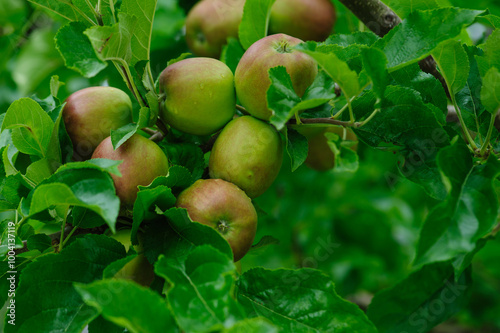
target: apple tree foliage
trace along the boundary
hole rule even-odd
[[[321,71],[302,98],[294,92],[289,75],[281,66],[268,71],[272,83],[267,93],[268,106],[275,112],[269,121],[285,139],[288,160],[274,186],[255,202],[260,214],[258,238],[249,255],[242,260],[243,272],[234,264],[229,244],[213,229],[191,221],[184,209],[175,208],[176,195],[206,173],[209,139],[171,131],[159,143],[172,164],[167,175],[140,189],[131,214],[122,214],[110,174],[118,174],[117,162],[109,160],[71,161],[72,146],[61,119],[64,100],[73,90],[104,83],[129,91],[134,101],[134,121],[110,133],[115,149],[144,127],[156,128],[159,96],[157,76],[167,65],[187,56],[182,34],[185,12],[194,1],[123,0],[119,1],[14,0],[0,5],[0,73],[0,158],[0,252],[4,258],[8,252],[9,222],[14,222],[16,257],[14,268],[6,260],[0,262],[0,304],[8,301],[8,272],[16,270],[16,325],[2,324],[5,332],[140,332],[425,332],[450,318],[473,325],[486,323],[500,329],[500,285],[498,228],[499,133],[494,123],[500,106],[500,6],[493,1],[384,0],[403,20],[383,38],[371,32],[336,0],[338,20],[334,33],[324,43],[306,42],[295,48],[316,60]],[[307,156],[307,139],[287,125],[315,121],[352,127],[362,145],[357,155],[336,135],[327,136],[337,161],[335,171],[319,174],[302,166]],[[234,71],[245,49],[266,35],[272,0],[247,0],[238,40],[230,39],[220,58]],[[154,267],[155,279],[150,288],[111,277],[136,255],[102,232],[122,225],[132,226],[132,243],[138,244],[138,232],[143,232],[144,255]],[[418,62],[432,55],[445,84],[419,68]]]

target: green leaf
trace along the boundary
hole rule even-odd
[[[492,231],[497,222],[498,209],[499,205],[497,196],[492,185],[493,181],[500,173],[500,163],[491,156],[484,165],[474,165],[469,151],[463,143],[457,142],[451,146],[441,149],[438,155],[438,164],[449,190],[447,199],[436,206],[429,214],[421,231],[414,265],[420,265],[440,261],[446,261],[475,250],[477,241]],[[458,270],[455,275],[460,275],[463,270]]]
[[[271,8],[275,1],[276,0],[256,0],[252,1],[246,1],[245,3],[242,20],[239,27],[239,39],[244,49],[248,49],[253,43],[263,38],[267,35]]]
[[[120,327],[105,319],[100,315],[89,324],[88,331],[90,333],[121,333],[128,332],[122,327]]]
[[[270,120],[270,121],[278,130],[282,129],[287,121],[294,116],[293,109],[301,100],[299,96],[295,93],[290,76],[287,72],[285,67],[279,66],[269,69],[269,77],[271,81],[271,85],[267,91],[267,99],[269,108],[274,112]]]
[[[485,108],[492,114],[496,114],[500,109],[500,72],[498,68],[492,67],[486,74],[483,79],[483,83],[481,91],[481,101]]]
[[[308,142],[305,137],[295,130],[288,128],[286,134],[287,132],[286,141],[287,142],[286,149],[288,154],[289,154],[291,162],[291,166],[292,172],[296,170],[299,166],[303,164],[307,158],[308,152]]]
[[[79,17],[78,13],[76,9],[69,1],[45,0],[27,0],[30,2],[48,10],[59,15],[64,18],[70,21],[77,21]]]
[[[50,80],[50,93],[54,98],[58,98],[57,97],[60,87],[64,86],[66,84],[63,82],[61,82],[58,75],[53,75]]]
[[[476,56],[479,64],[480,74],[484,77],[487,71],[492,67],[497,67],[500,71],[500,29],[498,29],[493,31],[491,35],[487,39],[485,44],[480,47],[484,50],[484,56]]]
[[[343,171],[355,173],[359,166],[359,159],[357,153],[351,149],[352,142],[344,141],[339,135],[332,133],[327,132],[324,134],[328,141],[328,144],[335,156],[335,171],[341,172]]]
[[[12,103],[8,110],[2,124],[2,132],[6,129],[12,129],[12,140],[17,149],[21,152],[25,154],[38,156],[42,158],[47,156],[48,151],[54,125],[51,119],[35,101],[29,98],[22,98]]]
[[[368,309],[367,315],[375,324],[380,332],[393,333],[426,331],[449,318],[463,308],[468,299],[468,294],[471,284],[470,272],[463,273],[454,283],[453,266],[448,262],[427,265],[410,275],[405,279],[394,286],[376,294]]]
[[[262,316],[270,320],[275,325],[288,332],[358,332],[363,333],[378,332],[358,306],[340,298],[336,293],[331,279],[319,271],[305,268],[300,270],[289,270],[285,269],[269,270],[262,268],[253,268],[242,275],[238,281],[238,299],[248,312],[256,316]]]
[[[189,143],[173,143],[163,141],[158,144],[168,157],[170,164],[180,166],[187,168],[192,175],[192,182],[193,182],[201,178],[206,168],[206,164],[203,152],[199,146],[195,144]]]
[[[82,299],[73,286],[73,282],[88,283],[101,278],[104,269],[108,264],[125,256],[124,248],[117,242],[104,235],[85,235],[84,237],[76,239],[59,254],[48,254],[41,257],[24,268],[20,278],[19,287],[16,293],[16,326],[6,325],[5,329],[6,333],[17,332],[53,332],[57,331],[74,332],[81,332],[86,325],[97,316],[98,312],[91,307],[85,305]]]
[[[308,42],[306,43],[302,43],[295,47],[296,50],[306,53],[316,60],[318,63],[324,70],[340,87],[346,96],[346,98],[352,98],[361,92],[360,82],[357,73],[351,69],[346,62],[339,59],[333,52],[327,53],[323,53],[323,51],[328,52],[328,50],[319,48],[316,42]]]
[[[114,230],[120,206],[119,198],[116,196],[113,181],[108,173],[95,167],[80,167],[80,163],[74,163],[60,168],[53,176],[40,184],[34,191],[31,199],[30,212],[30,216],[54,207],[62,207],[77,206],[87,208],[99,214],[106,222],[112,230]]]
[[[175,318],[181,329],[187,332],[207,332],[230,327],[236,321],[243,318],[243,312],[234,298],[234,287],[236,276],[236,268],[231,259],[211,246],[197,246],[182,262],[175,259],[170,260],[162,255],[155,266],[155,273],[168,280],[167,298]]]
[[[52,241],[50,237],[48,235],[44,234],[37,234],[30,236],[27,240],[27,246],[29,250],[40,250],[38,251],[43,252],[48,248],[52,247]]]
[[[396,70],[402,67],[419,61],[425,58],[438,47],[440,43],[452,39],[460,34],[463,28],[473,23],[476,17],[484,12],[479,11],[450,7],[425,11],[415,11],[408,16],[402,23],[394,28],[383,38],[374,44],[374,46],[383,50],[388,60],[388,68],[392,71]]]
[[[177,208],[172,208],[164,213],[166,220],[164,218],[149,226],[145,234],[144,245],[145,255],[150,262],[155,263],[161,253],[170,258],[178,258],[179,260],[187,255],[194,247],[207,244],[211,245],[223,253],[229,258],[233,258],[232,250],[226,240],[214,229],[210,227],[196,222],[192,222],[185,209]]]
[[[111,26],[95,26],[88,29],[83,33],[88,36],[88,37],[97,55],[103,60],[110,60],[124,62],[129,65],[132,61],[132,45],[131,41],[137,21],[137,17],[128,15],[124,13],[118,13],[119,22]]]
[[[365,70],[372,81],[373,86],[373,90],[377,96],[380,100],[384,97],[384,93],[386,88],[389,83],[389,75],[387,69],[387,61],[386,57],[384,53],[378,49],[374,48],[367,49],[362,49],[361,54]]]
[[[245,51],[238,40],[237,38],[230,37],[227,44],[223,48],[221,55],[221,61],[225,63],[231,70],[234,74],[237,66]]]
[[[75,284],[75,288],[87,305],[96,308],[102,316],[111,322],[119,326],[127,328],[131,332],[135,333],[144,332],[177,332],[176,324],[170,311],[166,303],[160,296],[149,289],[141,286],[131,281],[110,279],[99,281],[87,285],[81,284]]]
[[[441,71],[441,73],[445,79],[451,93],[454,95],[461,91],[465,85],[469,76],[470,67],[469,66],[469,60],[466,52],[460,42],[452,40],[441,44],[432,52],[432,54]]]
[[[139,61],[144,60],[149,60],[150,49],[152,29],[154,19],[157,0],[123,0],[120,8],[122,13],[126,13],[131,16],[135,16],[137,19],[133,33],[131,42],[132,52],[132,58],[131,65],[133,65]]]
[[[55,37],[56,47],[65,61],[66,67],[70,68],[78,72],[85,77],[89,78],[95,76],[107,66],[107,63],[98,58],[88,37],[84,33],[86,26],[80,22],[71,22],[60,28]]]
[[[147,107],[142,107],[139,112],[139,118],[136,124],[131,123],[123,126],[116,130],[111,130],[111,139],[114,149],[116,150],[139,130],[143,128],[148,126],[150,118],[150,109]]]

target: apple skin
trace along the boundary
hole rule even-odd
[[[239,63],[235,72],[235,81],[236,93],[241,103],[252,116],[268,121],[272,115],[272,111],[267,107],[267,91],[271,84],[268,73],[269,69],[278,66],[284,66],[291,77],[294,90],[301,97],[314,80],[318,72],[318,66],[314,59],[303,53],[292,50],[292,47],[302,42],[302,40],[283,34],[275,34],[261,39],[248,48]]]
[[[239,261],[250,249],[256,234],[258,216],[250,198],[239,188],[235,185],[229,182],[219,179],[208,179],[197,181],[178,196],[176,206],[187,210],[191,220],[204,224],[213,228],[219,232],[229,243],[233,252],[235,262]]]
[[[106,138],[95,150],[91,158],[103,158],[124,161],[117,167],[122,175],[121,177],[113,174],[111,176],[113,179],[117,194],[123,205],[130,207],[134,204],[137,194],[139,185],[146,186],[150,184],[156,177],[167,175],[169,166],[167,157],[158,145],[152,141],[138,134],[134,134],[131,138],[121,145],[117,150],[113,150],[111,137]]]
[[[334,6],[330,0],[276,0],[271,10],[271,14],[269,24],[269,30],[271,34],[280,33],[284,33],[306,41],[323,41],[332,33],[333,27],[336,21],[336,14]]]
[[[244,116],[232,120],[222,131],[216,140],[212,149],[209,161],[209,174],[211,178],[219,178],[233,183],[243,190],[251,198],[257,197],[264,193],[272,184],[278,175],[283,159],[283,144],[278,132],[269,124],[250,116]]]
[[[328,144],[328,140],[325,134],[328,133],[334,133],[343,138],[344,134],[344,131],[342,127],[329,127],[325,129],[324,127],[312,127],[298,126],[294,128],[307,138],[308,142],[308,155],[305,164],[312,169],[322,172],[330,170],[335,167],[335,155]],[[346,134],[346,141],[357,141],[357,138],[354,132],[348,128]],[[355,151],[357,150],[357,144],[350,148]]]
[[[143,286],[150,286],[154,279],[154,268],[145,257],[143,253],[144,249],[140,236],[139,239],[139,244],[133,247],[137,254],[137,256],[121,268],[114,276],[114,278],[131,280]],[[122,229],[109,236],[124,245],[126,251],[127,253],[132,245],[131,238],[131,229]]]
[[[121,90],[116,88],[98,86],[100,87],[91,87],[80,90],[70,95],[67,99],[63,111],[63,118],[67,132],[73,144],[74,152],[74,158],[77,160],[85,160],[89,158],[100,142],[110,135],[110,130],[115,130],[123,126],[132,122],[132,103],[129,96]]]
[[[236,98],[234,84],[234,77],[230,69],[223,62],[209,58],[189,58],[170,65],[162,72],[159,79],[160,87],[160,92],[166,94],[166,100],[161,104],[159,117],[166,123],[174,128],[183,132],[195,135],[211,135],[231,120],[235,113],[236,107]]]
[[[242,19],[243,11],[245,0],[204,0],[199,2],[190,10],[186,19],[186,42],[195,55],[206,57],[219,58],[221,53],[222,47],[226,44],[229,37],[238,38],[238,29]]]

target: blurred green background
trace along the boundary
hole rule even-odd
[[[374,293],[394,284],[410,272],[420,227],[429,211],[436,203],[418,186],[398,176],[398,157],[394,154],[360,145],[359,149],[360,167],[356,173],[334,171],[319,173],[302,166],[292,174],[289,160],[284,161],[280,175],[271,189],[255,201],[260,214],[257,240],[266,235],[272,236],[281,242],[254,251],[242,260],[243,272],[256,265],[271,268],[285,267],[290,268],[311,267],[320,269],[333,278],[338,294],[364,306],[368,305]],[[0,114],[5,112],[12,101],[21,97],[34,95],[43,98],[49,95],[49,82],[52,75],[57,75],[64,84],[58,96],[62,101],[72,92],[91,85],[109,85],[128,90],[113,66],[109,66],[94,78],[86,79],[66,67],[54,45],[53,37],[64,21],[55,15],[48,14],[24,0],[0,0]],[[500,332],[500,266],[498,262],[500,251],[500,239],[488,243],[473,261],[475,284],[469,307],[448,323],[435,330],[441,332]],[[155,77],[163,70],[169,60],[188,51],[183,37],[183,26],[186,13],[196,0],[159,0],[153,29],[152,48],[152,67]],[[338,16],[335,32],[348,33],[360,29],[359,21],[335,0]],[[500,15],[500,4],[497,0],[479,0],[475,1],[453,0],[452,5],[478,9],[489,9],[493,14]],[[480,36],[484,30],[470,30]],[[439,0],[441,4],[451,3],[447,0]]]

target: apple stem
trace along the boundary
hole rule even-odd
[[[497,112],[492,113],[490,123],[488,130],[487,136],[480,150],[480,155],[483,156],[484,156],[490,143],[491,138],[497,113],[500,112],[500,108]]]

